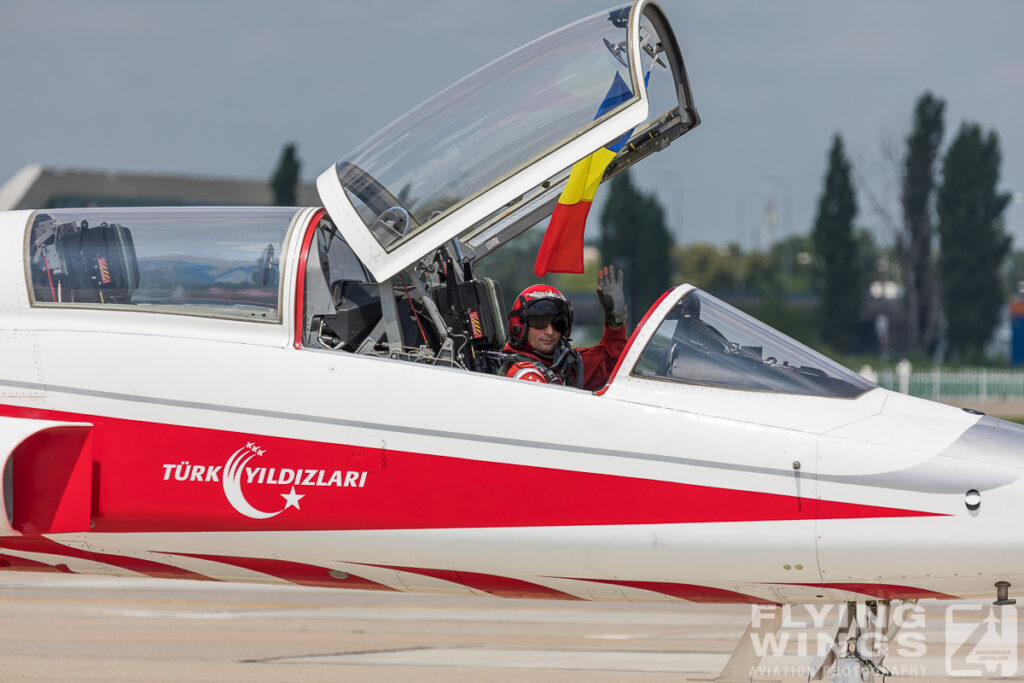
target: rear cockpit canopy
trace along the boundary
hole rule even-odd
[[[293,208],[181,208],[53,209],[34,213],[26,239],[32,305],[42,306],[118,308],[270,322],[281,322],[280,264],[286,236],[297,210]]]

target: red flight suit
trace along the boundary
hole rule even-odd
[[[577,349],[583,363],[584,383],[582,388],[592,391],[599,389],[606,384],[626,344],[625,325],[610,327],[606,325],[598,345]],[[505,372],[505,376],[528,381],[561,384],[576,387],[575,367],[570,367],[563,377],[546,371],[555,359],[541,356],[532,350],[516,349],[507,343],[502,352],[514,354],[514,359]]]

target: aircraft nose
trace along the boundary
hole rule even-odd
[[[960,462],[969,466],[970,480],[974,488],[981,490],[1003,486],[1024,477],[1024,426],[984,415],[976,424],[972,426],[942,453],[954,462]]]
[[[1008,421],[987,416],[983,416],[943,453],[955,457],[968,457],[973,460],[978,460],[994,465],[1024,468],[1024,426]]]

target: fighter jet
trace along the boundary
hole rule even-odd
[[[666,148],[700,123],[677,39],[657,3],[642,0],[563,26],[474,72],[387,126],[320,175],[321,208],[68,208],[0,213],[0,468],[3,472],[0,568],[297,584],[386,591],[428,591],[555,599],[787,604],[838,602],[877,606],[926,598],[1008,597],[1024,580],[1024,537],[1014,521],[1024,515],[1024,432],[1016,424],[887,391],[709,294],[683,283],[667,292],[639,319],[608,383],[596,391],[512,380],[497,373],[508,330],[501,283],[475,274],[477,262],[553,214],[580,162],[591,163],[591,186]],[[837,627],[836,643],[858,627],[849,620]],[[755,656],[739,647],[733,661],[747,667]]]

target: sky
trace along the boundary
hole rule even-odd
[[[460,77],[537,36],[608,7],[608,0],[430,0],[394,0],[390,2],[223,0],[0,0],[0,184],[26,165],[269,179],[285,142],[297,143],[304,182],[309,182],[377,130]],[[874,204],[898,220],[898,165],[916,99],[927,89],[946,101],[946,146],[965,119],[999,132],[1003,154],[1001,190],[1018,193],[1007,213],[1007,227],[1018,248],[1024,248],[1024,50],[1019,35],[1024,22],[1024,3],[1008,0],[974,3],[939,0],[818,2],[790,0],[661,1],[680,42],[702,125],[637,167],[637,184],[658,194],[678,242],[738,242],[746,248],[763,247],[773,239],[810,231],[832,135],[842,134],[860,190],[859,224],[874,230],[883,242],[893,236]]]

